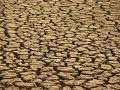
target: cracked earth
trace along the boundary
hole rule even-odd
[[[120,0],[0,0],[0,90],[120,90]]]

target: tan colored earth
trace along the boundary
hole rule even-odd
[[[120,0],[0,0],[0,90],[120,90]]]

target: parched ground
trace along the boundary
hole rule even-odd
[[[0,0],[0,90],[120,90],[120,0]]]

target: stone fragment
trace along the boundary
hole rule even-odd
[[[116,76],[112,76],[114,77],[110,77],[109,82],[109,83],[113,84],[118,83],[120,82],[120,78]]]
[[[34,87],[34,84],[32,83],[28,83],[20,82],[16,82],[15,85],[19,87]]]
[[[83,47],[78,47],[78,49],[77,47],[78,51],[86,51],[87,49]]]
[[[118,58],[116,57],[111,57],[113,56],[107,58],[110,60],[116,60]]]
[[[75,3],[84,3],[84,0],[69,0]]]
[[[57,81],[51,81],[47,80],[43,82],[42,81],[41,85],[47,88],[52,88],[50,87],[57,85],[55,84],[59,82]]]
[[[57,84],[56,86],[52,86],[48,89],[51,90],[60,90],[60,88]]]
[[[45,35],[45,37],[44,35],[45,39],[56,39],[56,37],[51,35]]]
[[[57,70],[65,72],[74,72],[74,69],[71,67],[58,67]]]
[[[103,54],[97,54],[97,56],[101,58],[105,58],[105,55]]]
[[[76,86],[72,89],[75,90],[86,90],[84,88],[79,86]]]
[[[60,78],[56,75],[51,75],[53,76],[46,78],[49,80],[58,80]]]
[[[94,78],[90,75],[83,75],[82,73],[79,77],[79,78],[84,80],[88,79],[89,80]]]
[[[64,60],[66,61],[64,62],[67,62],[72,63],[76,61],[76,58],[68,58]]]
[[[14,78],[18,75],[14,72],[4,71],[2,74],[4,78]]]
[[[5,31],[3,27],[2,29],[0,26],[0,34],[4,34],[4,30]]]
[[[101,66],[102,69],[107,70],[111,70],[113,68],[109,65],[103,64]]]
[[[72,90],[69,86],[65,86],[64,88],[63,86],[63,90]]]
[[[22,77],[25,81],[32,80],[35,78],[35,75],[34,75],[30,74],[32,75],[22,75]]]
[[[34,87],[36,88],[32,88],[31,90],[45,90],[41,87]]]
[[[91,71],[83,71],[80,73],[87,75],[92,75],[94,73]]]
[[[86,80],[76,80],[73,82],[75,86],[79,86],[82,85],[85,81]]]
[[[7,26],[9,27],[16,28],[18,26],[12,23],[8,23]]]
[[[65,73],[61,72],[57,74],[60,75],[58,76],[65,79],[69,79],[68,80],[75,78],[69,73]]]
[[[70,33],[65,35],[68,39],[69,38],[74,36],[74,33]]]
[[[21,90],[19,88],[14,86],[9,86],[11,87],[7,87],[6,90]]]
[[[90,80],[90,81],[86,83],[86,86],[90,88],[95,87],[101,85],[105,84],[104,83],[102,80],[92,79],[94,80]]]
[[[118,83],[117,83],[113,85],[112,86],[113,89],[118,89],[119,90],[120,88],[120,84]]]
[[[93,90],[107,90],[105,87],[101,86],[97,87],[91,89]],[[110,88],[110,90],[111,90],[111,89]]]

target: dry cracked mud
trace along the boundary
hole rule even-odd
[[[120,0],[0,0],[0,90],[120,90]]]

